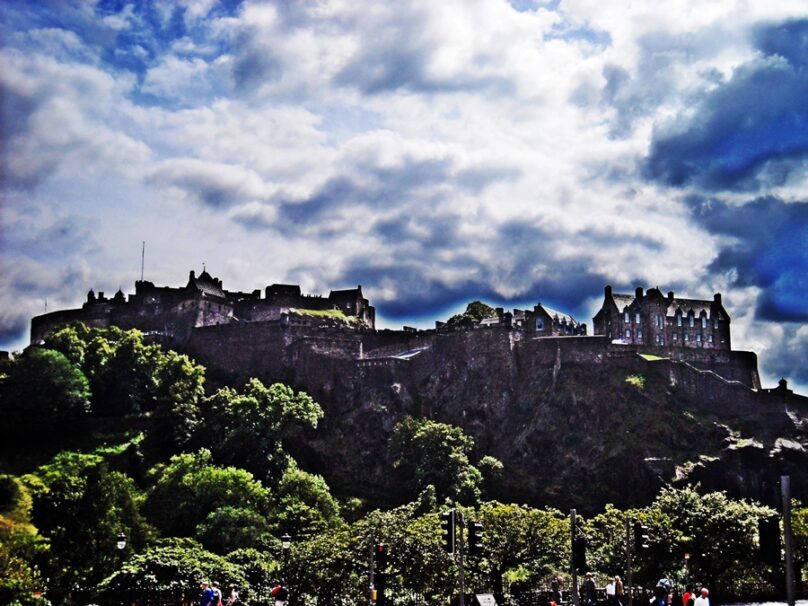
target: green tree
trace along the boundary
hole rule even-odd
[[[89,411],[89,388],[88,381],[84,374],[61,353],[38,347],[30,347],[11,364],[7,376],[0,381],[0,416],[8,422],[5,444],[16,445],[38,434],[48,433],[85,416]]]
[[[0,604],[16,604],[26,605],[35,603],[33,596],[35,591],[42,591],[44,583],[34,561],[46,551],[48,545],[37,533],[36,529],[30,522],[30,515],[32,500],[27,490],[17,477],[6,475],[0,475]]]
[[[121,473],[110,471],[106,462],[99,456],[65,452],[57,455],[52,462],[39,468],[34,476],[28,479],[34,498],[32,521],[49,541],[50,547],[48,556],[43,563],[43,570],[49,579],[50,597],[58,601],[77,586],[84,589],[92,588],[115,569],[124,557],[143,546],[148,538],[149,530],[138,510],[136,502],[137,496],[133,482]],[[117,537],[122,531],[127,537],[127,547],[123,552],[116,547]]]
[[[272,487],[271,494],[272,511],[276,536],[285,533],[295,534],[321,532],[329,528],[335,528],[342,523],[339,513],[339,505],[331,494],[328,486],[322,477],[300,470],[293,463],[286,471],[278,484]]]
[[[403,596],[407,595],[422,596],[423,603],[434,604],[446,602],[455,589],[454,576],[456,572],[453,560],[442,550],[437,514],[416,515],[417,504],[413,503],[387,511],[374,511],[350,526],[343,526],[328,532],[314,534],[309,539],[293,542],[286,575],[290,583],[298,588],[297,604],[317,603],[317,599],[327,595],[330,604],[347,606],[368,601],[367,580],[368,564],[373,546],[377,543],[387,543],[389,551],[389,595]]]
[[[223,555],[240,548],[249,548],[267,550],[273,543],[271,529],[266,516],[253,509],[235,507],[228,505],[211,511],[204,520],[196,526],[195,536],[201,544],[212,551]]]
[[[758,518],[775,513],[770,509],[747,501],[730,499],[722,491],[700,494],[694,487],[680,489],[666,488],[662,490],[652,506],[647,509],[644,519],[649,527],[652,542],[651,549],[644,562],[640,562],[651,575],[681,569],[684,565],[683,553],[690,553],[690,579],[706,584],[720,592],[734,589],[738,583],[759,569],[756,544]]]
[[[238,588],[240,596],[245,603],[258,603],[253,598],[257,596],[247,581],[241,568],[224,557],[210,553],[194,540],[187,538],[170,538],[163,540],[127,560],[120,569],[104,580],[98,587],[98,597],[105,603],[129,603],[136,598],[140,601],[155,603],[189,603],[198,599],[201,582],[217,581],[224,592],[230,587]]]
[[[402,487],[411,498],[417,495],[429,485],[434,485],[439,500],[445,498],[467,504],[473,504],[479,501],[482,475],[478,469],[470,464],[468,456],[474,447],[473,439],[466,435],[460,428],[426,419],[407,417],[394,427],[388,450],[397,484]]]
[[[240,392],[230,388],[222,388],[201,403],[204,422],[199,431],[197,443],[210,447],[217,462],[246,469],[265,481],[281,477],[291,460],[283,447],[283,441],[291,431],[302,427],[315,428],[323,415],[322,408],[304,392],[295,392],[288,386],[278,383],[266,387],[258,379],[251,379]]]
[[[188,446],[194,434],[199,428],[202,422],[200,407],[200,402],[204,394],[205,368],[191,360],[187,356],[168,351],[155,356],[154,386],[154,401],[155,405],[154,422],[151,437],[151,442],[161,446],[162,450],[175,452]]]
[[[524,506],[494,502],[485,502],[477,513],[469,512],[467,516],[483,523],[485,538],[482,557],[477,572],[487,575],[494,591],[503,592],[506,573],[523,568],[532,579],[540,579],[554,572],[564,570],[569,559],[569,544],[570,530],[568,517],[556,509],[536,509]]]
[[[231,467],[224,468],[213,465],[210,451],[203,449],[195,453],[188,453],[173,456],[167,466],[154,468],[151,473],[155,484],[145,500],[144,510],[148,517],[165,536],[193,537],[199,524],[203,523],[213,511],[226,506],[255,512],[264,516],[268,514],[269,493],[248,471]]]
[[[490,306],[479,301],[473,301],[467,305],[465,312],[461,314],[457,314],[448,319],[448,325],[454,327],[463,327],[470,328],[480,323],[483,319],[496,317],[496,310]]]

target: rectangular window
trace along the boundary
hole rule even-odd
[[[702,339],[701,338],[702,335],[699,333],[697,333],[696,336],[696,340],[697,342],[701,342]]]
[[[683,341],[685,341],[685,342],[689,340],[689,336],[688,333],[684,333],[683,336]]]
[[[707,320],[706,316],[702,316],[701,321],[702,319],[702,328],[706,328],[707,326]]]
[[[631,331],[626,329],[625,334],[626,339],[630,339],[631,337]]]
[[[695,316],[691,315],[689,317],[689,325],[690,327],[694,327],[694,317]]]
[[[642,330],[638,330],[637,333],[637,338],[639,339],[643,339]]]
[[[660,338],[658,334],[657,336],[656,334],[655,339],[656,344],[659,344]]]
[[[674,342],[678,340],[678,333],[674,333],[676,332],[672,333],[672,339]]]
[[[635,316],[635,322],[636,324],[640,324],[641,320],[640,313],[636,313]]]
[[[681,327],[682,325],[682,316],[679,314],[678,313],[676,317],[677,325],[677,326]]]
[[[718,329],[718,320],[715,320],[714,323],[714,329]]]
[[[708,342],[711,343],[713,342],[713,337],[712,335],[708,335]]]
[[[663,324],[663,318],[661,315],[657,315],[657,326],[658,328],[662,328]]]
[[[544,329],[544,323],[542,318],[537,318],[536,321],[536,330],[539,331],[543,331]]]
[[[665,345],[665,340],[663,336],[661,339],[660,337],[660,345],[663,346]]]
[[[629,312],[625,312],[624,315],[624,322],[626,323],[630,323],[630,317]]]

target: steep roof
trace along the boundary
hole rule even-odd
[[[675,315],[677,310],[681,309],[682,314],[687,315],[691,309],[697,317],[703,312],[709,316],[711,311],[711,301],[699,300],[693,299],[675,298],[668,306],[666,315],[671,317]]]
[[[567,323],[578,324],[578,322],[570,315],[556,310],[541,304],[538,305],[551,317],[558,317],[559,322],[563,322],[566,318]]]
[[[204,271],[198,276],[191,275],[188,286],[196,289],[204,294],[221,298],[227,298],[221,286],[221,283],[210,275],[207,271]]]
[[[617,294],[612,294],[612,298],[619,311],[622,312],[624,308],[629,306],[633,303],[635,299],[635,295]]]

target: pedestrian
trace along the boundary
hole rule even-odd
[[[709,590],[704,586],[701,590],[701,595],[694,600],[694,606],[710,606],[709,595]]]
[[[667,583],[666,584],[667,579],[660,579],[656,585],[654,589],[654,602],[655,606],[667,606],[669,589]]]
[[[288,590],[282,581],[275,580],[272,582],[273,586],[271,591],[271,595],[275,598],[275,606],[283,606],[288,597]]]
[[[203,581],[201,584],[202,593],[200,605],[203,606],[214,606],[213,603],[214,596],[213,591],[207,581]]]
[[[682,596],[682,606],[694,606],[695,595],[694,590],[692,586],[687,586]]]
[[[624,597],[625,593],[624,584],[619,576],[614,576],[615,592],[615,601],[618,606],[623,606],[624,602]]]
[[[607,600],[608,606],[616,606],[616,585],[614,579],[609,579],[609,580],[605,587],[606,598]]]
[[[562,599],[561,595],[561,591],[563,584],[563,577],[559,576],[555,576],[551,582],[551,606],[557,606],[561,603]]]
[[[212,606],[223,606],[222,598],[222,594],[220,589],[218,583],[214,581],[211,585],[213,594],[213,599]]]
[[[583,606],[595,606],[597,601],[596,588],[593,578],[592,572],[587,572],[585,581],[582,584],[580,591],[580,595]]]
[[[239,601],[238,593],[236,587],[232,586],[230,590],[228,598],[225,606],[235,606]]]

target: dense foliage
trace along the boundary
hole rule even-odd
[[[388,590],[395,603],[447,604],[456,590],[457,561],[442,549],[439,513],[454,506],[467,522],[482,522],[486,537],[481,554],[467,560],[465,570],[468,591],[518,595],[569,569],[571,527],[565,512],[486,500],[486,495],[506,469],[490,455],[472,460],[475,442],[458,427],[408,416],[393,427],[387,453],[389,469],[404,504],[392,509],[368,511],[358,495],[333,496],[326,480],[308,471],[288,453],[286,442],[301,431],[315,429],[324,410],[308,395],[281,384],[266,386],[254,378],[239,389],[223,387],[205,392],[205,369],[186,357],[147,343],[138,331],[98,330],[76,325],[51,335],[43,348],[31,348],[0,371],[0,409],[16,453],[3,455],[1,470],[15,467],[17,474],[0,475],[0,603],[118,603],[194,600],[202,580],[217,581],[225,593],[235,586],[246,604],[269,605],[271,580],[285,576],[291,591],[290,606],[367,603],[371,549],[378,542],[388,543],[390,555]],[[757,504],[691,488],[667,488],[646,508],[622,511],[610,505],[595,516],[581,518],[578,531],[586,537],[588,566],[599,575],[625,575],[625,548],[628,524],[638,519],[650,528],[650,548],[634,556],[634,580],[648,587],[661,576],[708,585],[720,593],[779,582],[781,568],[762,565],[757,550],[757,521],[774,512]],[[795,505],[794,530],[798,560],[808,562],[808,509]],[[495,312],[472,303],[461,321],[477,322]],[[289,533],[292,547],[284,549],[280,536]]]

